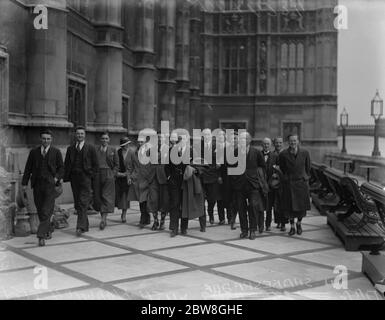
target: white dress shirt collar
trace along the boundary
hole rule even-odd
[[[76,143],[76,148],[79,148],[81,151],[83,147],[85,142],[83,141],[79,142]]]
[[[45,149],[44,147],[42,144],[41,149],[41,153],[43,156],[43,151],[45,150],[45,154],[47,154],[49,150],[50,146],[49,144]]]

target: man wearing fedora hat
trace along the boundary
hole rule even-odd
[[[33,189],[34,201],[36,206],[39,219],[39,226],[37,232],[37,236],[39,240],[39,246],[45,246],[45,240],[51,238],[51,217],[54,211],[55,199],[57,196],[57,190],[62,180],[64,172],[63,158],[60,150],[51,145],[53,133],[49,130],[43,130],[40,134],[41,145],[38,147],[30,151],[26,164],[22,180],[22,188],[24,193],[31,178],[31,188]]]

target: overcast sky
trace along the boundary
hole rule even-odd
[[[338,115],[345,106],[349,114],[349,124],[371,124],[375,121],[370,116],[370,102],[378,88],[381,98],[385,99],[385,0],[339,0],[339,4],[344,5],[348,8],[348,30],[339,30],[338,67]]]

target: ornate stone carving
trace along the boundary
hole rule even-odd
[[[291,11],[282,17],[283,19],[283,31],[295,32],[304,30],[303,19],[303,15],[299,12],[295,11]]]
[[[245,31],[244,18],[241,14],[234,13],[234,14],[227,16],[224,17],[224,27],[223,29],[225,33],[244,33]]]
[[[266,42],[262,41],[260,45],[259,56],[260,61],[259,62],[259,89],[261,94],[262,94],[266,93],[267,75],[267,49]]]

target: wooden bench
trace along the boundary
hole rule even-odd
[[[384,231],[385,233],[385,189],[378,185],[373,184],[373,183],[366,182],[361,185],[361,190],[373,200],[377,208],[377,211],[379,215],[380,221],[379,220],[379,225]]]
[[[376,204],[368,195],[363,193],[356,180],[347,176],[342,176],[339,181],[339,190],[341,197],[347,208],[341,213],[328,211],[327,216],[327,222],[344,243],[346,251],[367,250],[375,252],[379,250],[384,244],[384,231],[381,225],[381,217],[377,210]],[[338,182],[336,179],[332,181]]]
[[[338,197],[331,182],[325,174],[325,172],[328,168],[325,165],[312,162],[311,170],[314,182],[310,186],[310,190],[312,201],[315,206],[319,211],[321,215],[326,215],[327,210],[332,207],[336,206],[339,201]]]
[[[371,281],[374,285],[376,289],[382,293],[382,295],[385,295],[385,255],[378,252],[372,252],[371,254],[367,253],[362,253],[363,257],[362,266],[362,271]],[[379,224],[382,229],[385,230],[385,190],[380,186],[370,183],[366,183],[361,184],[361,190],[372,198],[375,203],[377,207],[377,210],[381,220]]]

